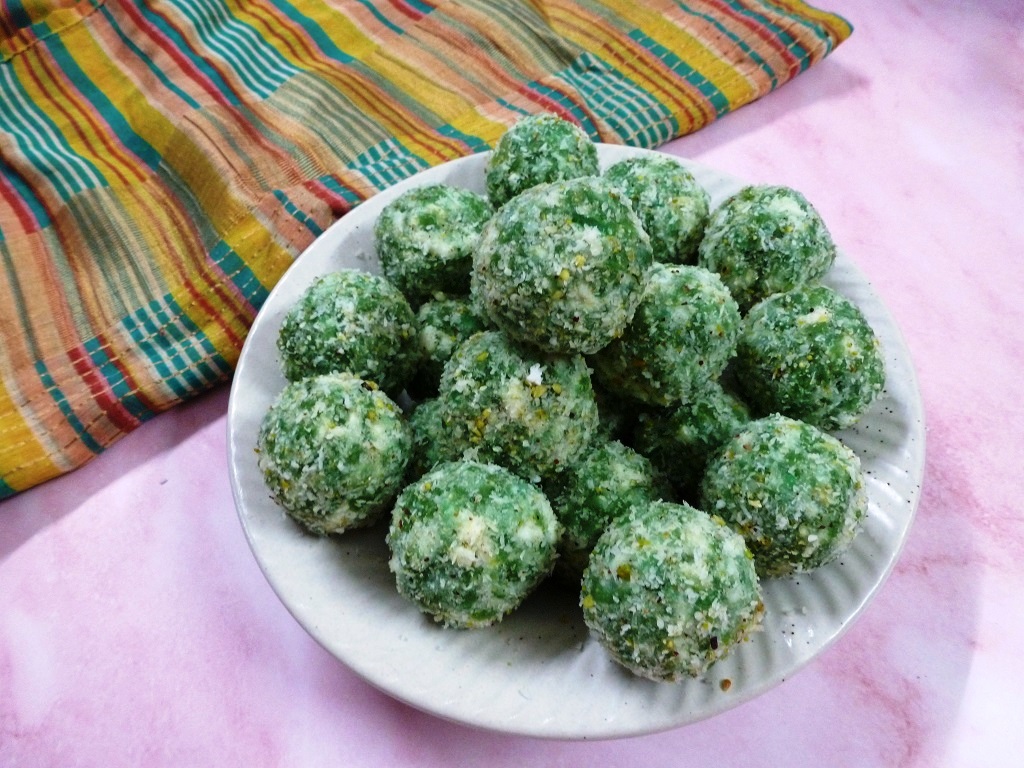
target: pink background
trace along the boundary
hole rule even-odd
[[[0,504],[0,766],[578,766],[1024,766],[1024,734],[1019,699],[1024,680],[1024,528],[1020,513],[1024,459],[1024,309],[1024,5],[1016,0],[961,1],[819,0],[854,22],[855,34],[828,59],[777,92],[664,149],[748,180],[794,185],[821,210],[838,243],[868,276],[904,332],[917,368],[928,428],[926,476],[918,515],[895,572],[856,624],[817,660],[773,691],[713,719],[664,733],[619,741],[580,743],[507,737],[448,723],[400,704],[363,682],[310,639],[271,592],[247,546],[232,503],[226,468],[226,387],[148,423],[85,468]]]

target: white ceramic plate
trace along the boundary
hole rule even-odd
[[[378,271],[373,244],[373,224],[384,205],[412,186],[445,182],[483,192],[484,155],[474,155],[424,172],[368,200],[331,227],[300,257],[272,292],[250,331],[232,384],[228,416],[229,462],[234,499],[250,546],[273,589],[301,625],[332,654],[378,688],[418,708],[455,721],[504,732],[554,738],[595,739],[637,735],[691,723],[736,706],[780,683],[825,649],[850,625],[886,578],[900,552],[917,505],[924,458],[923,409],[908,351],[890,315],[853,265],[841,254],[826,282],[858,303],[879,335],[886,351],[887,388],[856,428],[839,434],[861,457],[866,474],[870,506],[866,526],[842,560],[798,578],[765,582],[765,629],[712,668],[705,679],[672,684],[645,681],[619,668],[588,633],[572,593],[545,587],[499,625],[474,631],[446,630],[434,624],[398,594],[388,569],[383,527],[322,540],[304,533],[270,500],[257,466],[254,448],[261,419],[283,385],[275,343],[282,316],[316,276],[346,266]],[[740,181],[686,162],[711,195],[714,206],[742,186]],[[603,166],[645,151],[602,144],[598,149]]]

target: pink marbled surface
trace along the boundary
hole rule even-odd
[[[839,641],[803,671],[770,692],[713,719],[664,733],[620,741],[577,743],[506,737],[447,723],[396,702],[363,682],[315,644],[292,619],[265,582],[235,516],[227,477],[225,439],[226,388],[144,425],[86,468],[0,504],[0,766],[449,766],[628,766],[1019,766],[1024,764],[1024,734],[1017,698],[1024,680],[1024,524],[1021,519],[1024,418],[1020,380],[1024,359],[1024,6],[1017,1],[820,0],[855,23],[856,31],[827,61],[766,98],[666,148],[751,181],[789,184],[803,191],[822,211],[840,245],[866,273],[902,328],[917,368],[928,424],[926,477],[918,515],[896,570],[865,613]]]

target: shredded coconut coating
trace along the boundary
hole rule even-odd
[[[712,212],[699,248],[698,264],[718,273],[744,312],[762,298],[819,279],[834,263],[836,251],[831,235],[818,212],[799,191],[784,186],[748,186],[728,199]]]
[[[850,426],[862,416],[885,386],[885,365],[880,341],[858,307],[848,299],[824,285],[807,285],[770,297],[752,308],[744,320],[738,342],[735,370],[740,393],[758,415],[776,412],[831,430]]]
[[[588,370],[581,356],[546,356],[515,344],[498,331],[485,331],[472,336],[457,349],[445,368],[439,391],[442,439],[439,454],[450,460],[464,456],[501,465],[532,481],[559,472],[573,463],[592,440],[597,430],[598,414]]]
[[[859,457],[838,439],[809,424],[776,414],[749,423],[745,429],[728,442],[710,463],[701,488],[703,508],[723,518],[745,538],[761,577],[776,577],[812,570],[837,558],[853,541],[867,512],[867,500]]]
[[[667,477],[680,497],[692,503],[698,503],[699,486],[708,461],[728,439],[741,430],[750,419],[748,408],[732,394],[723,389],[720,383],[712,381],[707,384],[687,401],[669,409],[643,413],[639,417],[633,446]]]
[[[502,135],[489,158],[485,171],[485,185],[489,199],[496,209],[523,192],[539,184],[587,176],[595,176],[600,172],[596,147],[582,128],[553,114],[543,113],[523,118]]]
[[[649,460],[618,441],[598,441],[579,462],[565,472],[555,487],[547,489],[552,506],[565,530],[559,544],[560,556],[556,568],[563,576],[578,583],[587,564],[590,553],[600,536],[612,520],[629,513],[632,509],[663,497],[668,489],[657,476]]]
[[[316,279],[287,313],[282,322],[277,342],[285,377],[291,381],[319,374],[345,372],[374,382],[387,392],[400,391],[414,370],[417,363],[415,316],[404,296],[384,278],[357,270],[348,269],[327,274]]]
[[[415,379],[417,393],[436,393],[444,365],[459,345],[473,334],[487,329],[491,326],[478,312],[468,297],[435,294],[431,299],[420,306],[417,312],[417,342],[420,364]]]
[[[614,659],[636,674],[654,680],[673,681],[700,676],[759,626],[764,611],[759,581],[743,539],[720,521],[686,504],[653,502],[613,521],[597,543],[583,577],[581,599],[585,622]]]
[[[454,294],[468,294],[472,257],[484,225],[493,213],[490,203],[482,196],[465,189],[443,184],[433,184],[409,190],[387,205],[378,217],[374,230],[376,249],[384,276],[402,291],[412,305],[417,305],[438,291]]]
[[[597,351],[622,332],[632,318],[653,261],[649,239],[624,196],[598,178],[582,178],[535,187],[506,204],[486,226],[474,259],[471,292],[484,314],[511,337],[550,352],[587,354]]]
[[[399,491],[411,450],[411,434],[398,406],[372,384],[345,373],[320,375],[287,384],[262,419],[257,442],[258,464],[272,497],[288,514],[312,533],[324,535],[367,526],[379,519]]]
[[[403,490],[396,502],[387,539],[391,553],[389,565],[396,578],[398,591],[435,620],[449,627],[472,628],[491,625],[516,607],[552,569],[561,528],[545,496],[536,487],[498,466],[469,461],[442,464]]]
[[[621,336],[591,358],[597,379],[608,389],[652,405],[668,405],[685,400],[720,375],[734,354],[741,318],[737,304],[716,274],[693,265],[669,265],[657,263],[650,270],[648,284],[632,321]]]
[[[696,262],[697,250],[709,217],[710,196],[689,170],[672,158],[664,155],[645,155],[620,161],[606,169],[604,178],[625,193],[650,237],[655,260],[668,263],[692,264]]]

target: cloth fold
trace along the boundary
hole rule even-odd
[[[852,32],[846,20],[800,2],[760,0],[606,1],[510,0],[176,0],[137,2],[112,0],[0,1],[0,499],[80,466],[147,419],[229,378],[252,320],[275,282],[313,239],[360,201],[421,169],[490,147],[521,115],[548,110],[579,123],[596,140],[651,148],[696,129],[780,86],[820,60]]]

